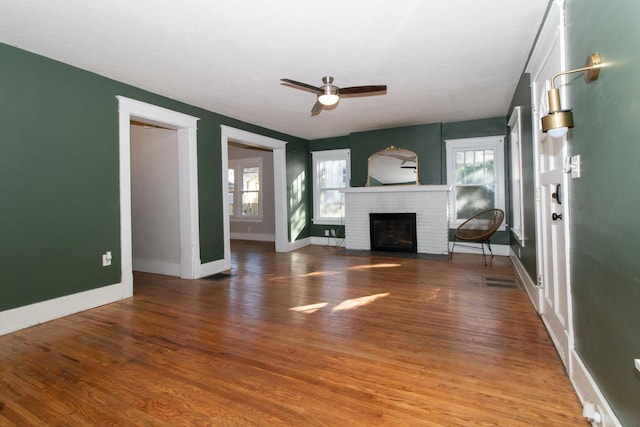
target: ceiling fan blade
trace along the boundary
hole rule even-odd
[[[316,102],[312,108],[311,113],[312,116],[318,115],[322,110],[323,106],[319,101],[316,101]]]
[[[300,82],[294,80],[282,78],[281,81],[288,84],[304,90],[307,90],[312,91],[316,93],[320,90],[320,88],[312,85]]]
[[[370,85],[368,86],[357,86],[342,88],[339,89],[339,95],[358,94],[365,93],[380,92],[388,90],[386,85]]]

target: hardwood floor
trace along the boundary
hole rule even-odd
[[[75,426],[99,425],[346,426],[588,426],[581,416],[581,407],[542,324],[521,288],[485,286],[484,277],[515,279],[515,273],[508,258],[497,257],[485,268],[480,255],[455,254],[453,262],[343,255],[336,248],[313,246],[289,253],[275,253],[270,243],[233,242],[233,277],[217,281],[207,280],[188,281],[159,275],[136,273],[132,298],[0,337],[0,426],[54,425]]]

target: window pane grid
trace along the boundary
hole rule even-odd
[[[455,153],[456,163],[456,185],[473,185],[492,184],[494,181],[494,149],[488,149],[486,150],[476,150],[458,151]]]
[[[260,173],[261,167],[259,161],[256,166],[256,159],[248,159],[248,161],[236,161],[228,170],[228,193],[229,215],[245,218],[259,218],[261,215],[260,200]]]

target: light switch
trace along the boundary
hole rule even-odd
[[[570,169],[571,167],[571,178],[575,179],[576,178],[580,178],[581,174],[581,160],[580,155],[573,155],[575,156],[571,156]]]
[[[640,370],[640,359],[635,359],[634,364],[635,362],[635,367],[639,372]]]

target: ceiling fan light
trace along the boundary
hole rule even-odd
[[[318,101],[322,104],[326,106],[330,106],[335,104],[339,101],[339,96],[336,94],[328,93],[330,94],[324,93],[318,96]]]
[[[325,84],[321,89],[322,89],[317,98],[320,103],[326,106],[330,106],[336,104],[339,100],[338,91],[337,87],[329,84]]]

